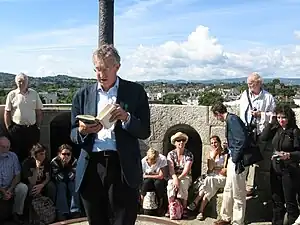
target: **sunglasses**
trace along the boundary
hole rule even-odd
[[[64,156],[70,156],[72,154],[68,153],[60,153]]]
[[[177,139],[176,142],[185,142],[187,140],[183,139]]]

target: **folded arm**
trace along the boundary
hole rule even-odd
[[[62,181],[63,181],[64,177],[64,175],[61,171],[60,165],[59,164],[56,159],[53,159],[51,162],[51,169],[52,173],[51,174],[54,179],[59,182]]]

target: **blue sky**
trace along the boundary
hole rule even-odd
[[[115,45],[119,49],[122,59],[121,76],[130,80],[173,79],[204,79],[247,76],[251,71],[259,71],[264,77],[279,76],[295,77],[299,75],[300,63],[300,31],[300,0],[226,0],[115,0]],[[92,52],[97,46],[98,0],[0,0],[0,71],[15,73],[26,72],[31,76],[43,76],[61,74],[67,74],[73,76],[93,77],[91,59]]]

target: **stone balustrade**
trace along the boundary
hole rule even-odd
[[[151,115],[151,135],[147,140],[141,141],[141,151],[143,156],[148,147],[152,147],[157,149],[163,153],[163,143],[166,136],[165,136],[168,131],[172,130],[172,127],[176,127],[180,130],[180,125],[184,125],[195,132],[199,133],[202,143],[202,163],[203,161],[202,171],[206,171],[206,155],[210,148],[209,138],[213,135],[218,135],[223,141],[225,133],[224,128],[224,123],[220,122],[215,119],[210,111],[210,107],[206,106],[196,106],[174,105],[167,105],[154,104],[150,105]],[[43,122],[41,126],[41,142],[50,148],[50,127],[53,120],[60,115],[70,112],[71,105],[65,104],[53,104],[44,106],[43,113]],[[300,127],[300,109],[295,109],[296,117]],[[3,121],[3,114],[4,106],[0,104],[0,121]],[[234,113],[238,113],[237,107],[229,107],[228,110]],[[199,147],[199,151],[201,151],[200,146]]]

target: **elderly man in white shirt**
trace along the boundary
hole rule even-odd
[[[262,87],[263,82],[261,77],[258,73],[254,72],[254,73],[250,74],[247,80],[248,89],[243,92],[240,99],[240,117],[246,125],[251,125],[255,127],[257,131],[257,135],[261,135],[260,134],[272,116],[273,112],[275,108],[275,100],[273,96]],[[255,187],[255,177],[256,165],[249,166],[249,172],[247,178],[247,196],[253,196]],[[266,147],[266,143],[259,143],[260,149],[262,152]],[[248,104],[250,100],[251,104]]]
[[[7,129],[10,136],[12,146],[12,150],[16,153],[21,163],[29,156],[29,152],[33,145],[39,142],[40,136],[40,127],[42,120],[42,109],[43,105],[38,93],[34,90],[28,87],[28,77],[25,73],[20,73],[15,77],[15,81],[17,88],[9,92],[6,99],[6,103],[5,107],[4,116],[5,125]]]

